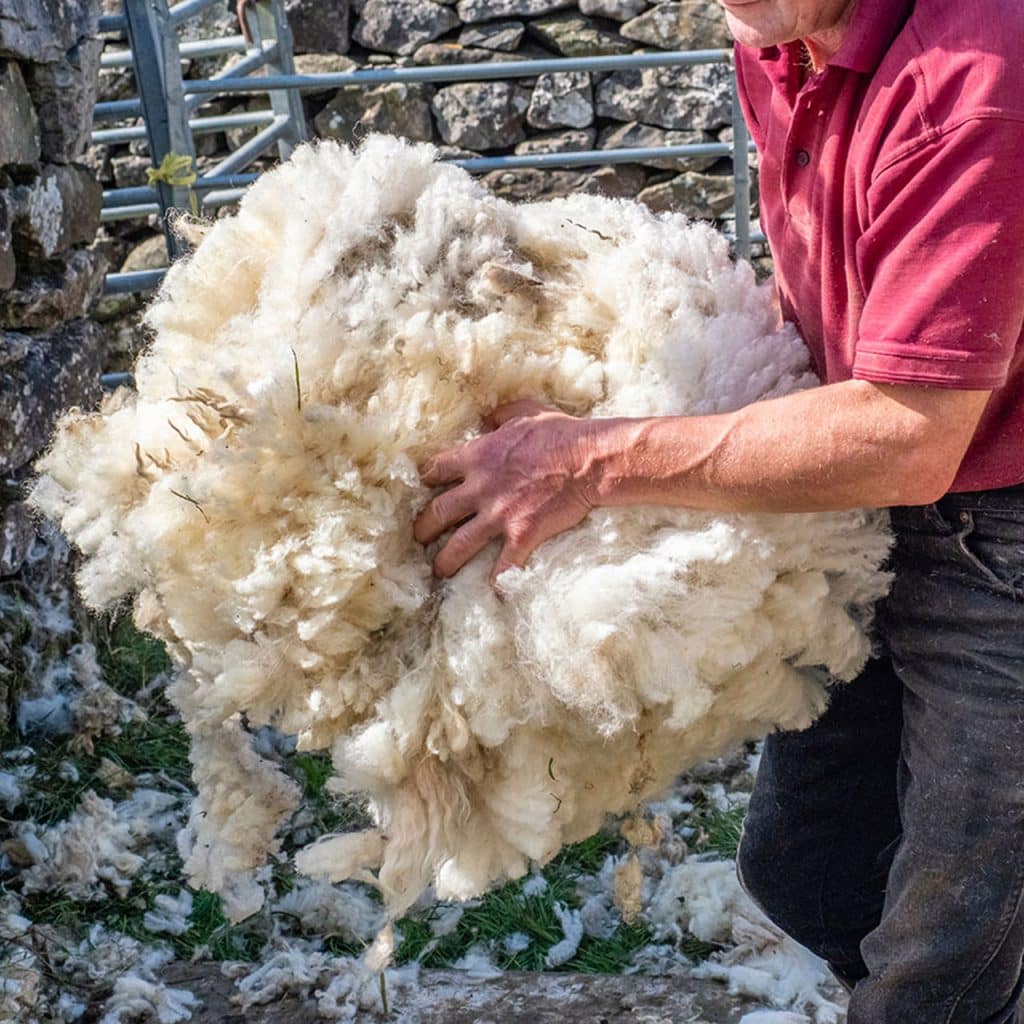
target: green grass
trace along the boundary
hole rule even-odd
[[[96,745],[96,756],[106,758],[133,775],[144,773],[162,773],[174,781],[191,785],[191,769],[189,759],[189,739],[184,726],[178,722],[154,716],[143,722],[127,724],[119,737],[100,740]]]
[[[97,923],[142,942],[164,941],[170,944],[179,958],[190,959],[199,947],[207,947],[213,960],[256,960],[267,938],[256,923],[233,925],[225,918],[219,895],[203,891],[195,892],[189,930],[180,936],[149,932],[144,923],[145,912],[154,908],[156,896],[162,893],[176,894],[181,887],[176,882],[135,878],[128,893],[123,898],[113,895],[91,901],[75,900],[60,892],[45,892],[26,895],[22,900],[23,910],[37,926],[46,925],[67,930],[75,941],[85,941],[90,927]],[[170,872],[178,877],[180,872]]]
[[[698,839],[696,845],[699,850],[713,852],[724,858],[735,859],[747,807],[738,805],[723,811],[708,807],[699,812],[694,823],[698,831]]]
[[[85,793],[91,789],[103,796],[122,798],[125,793],[111,790],[104,778],[103,766],[105,759],[134,776],[148,772],[160,773],[177,782],[191,786],[188,736],[180,723],[153,716],[144,722],[126,724],[120,736],[98,740],[92,754],[71,754],[67,738],[37,744],[35,763],[37,773],[26,793],[25,808],[28,817],[43,825],[50,825],[65,819],[76,809]],[[71,762],[79,772],[77,780],[62,778],[60,768],[64,762]]]
[[[171,663],[164,646],[160,641],[137,630],[132,622],[129,614],[125,613],[118,616],[103,616],[95,622],[95,641],[98,662],[107,683],[120,693],[127,695],[134,695],[160,673],[170,670]]]
[[[563,928],[554,910],[556,902],[574,908],[580,905],[575,886],[579,875],[598,872],[608,854],[623,848],[622,840],[614,835],[601,833],[566,848],[544,868],[543,875],[548,884],[544,890],[527,895],[522,892],[523,880],[515,881],[484,895],[477,905],[466,907],[454,931],[434,942],[430,925],[440,910],[437,906],[398,921],[400,939],[396,952],[396,963],[403,964],[417,959],[426,968],[450,967],[478,942],[491,943],[495,962],[504,970],[544,971],[547,952],[564,937]],[[650,941],[650,932],[646,924],[620,925],[609,939],[584,937],[574,957],[557,970],[591,973],[620,973],[628,964],[634,952]],[[513,933],[523,933],[530,939],[529,946],[517,952],[505,952],[501,941]]]
[[[543,971],[547,952],[565,936],[554,905],[578,906],[577,879],[598,872],[610,854],[624,853],[625,845],[618,833],[604,831],[563,849],[542,871],[548,888],[525,896],[522,879],[496,889],[465,909],[452,933],[435,941],[430,927],[441,907],[419,911],[398,922],[397,964],[419,961],[426,968],[450,967],[477,943],[487,943],[498,966],[511,970]],[[59,892],[36,893],[24,898],[25,913],[37,923],[64,929],[80,941],[96,921],[145,942],[157,939],[171,943],[178,957],[185,960],[205,948],[213,960],[256,960],[267,938],[268,911],[235,926],[225,918],[220,897],[208,892],[195,892],[189,930],[182,936],[154,935],[145,928],[144,916],[161,893],[176,893],[182,885],[182,866],[174,852],[160,853],[160,865],[139,874],[126,896],[78,902]],[[120,736],[99,739],[92,754],[71,755],[67,740],[37,744],[37,774],[27,792],[27,806],[20,811],[45,826],[70,816],[88,790],[120,800],[126,792],[111,790],[103,774],[106,761],[134,776],[154,772],[191,788],[188,735],[161,692],[147,697],[149,719],[125,726]],[[158,675],[171,667],[163,644],[137,631],[127,615],[99,619],[93,632],[99,663],[107,682],[120,693],[135,697]],[[316,832],[348,831],[368,825],[365,808],[356,801],[335,795],[327,788],[334,771],[328,754],[299,752],[284,765],[302,786],[304,808],[312,812]],[[584,937],[574,957],[557,970],[620,974],[652,936],[647,924],[621,924],[607,940]],[[703,803],[676,825],[694,827],[693,850],[734,858],[744,815],[742,805],[722,811]],[[282,896],[294,885],[294,872],[286,858],[273,864],[273,892]],[[323,936],[324,948],[335,955],[359,955],[364,947],[343,936]],[[717,948],[687,935],[679,946],[693,960],[704,960]],[[525,933],[530,943],[519,952],[507,952],[502,941],[512,933]],[[80,774],[76,782],[60,777],[60,765],[71,760]]]
[[[293,756],[289,762],[295,776],[302,786],[305,805],[313,814],[316,829],[321,834],[349,831],[369,827],[370,822],[362,803],[337,796],[329,791],[326,784],[334,772],[329,754],[303,752]]]

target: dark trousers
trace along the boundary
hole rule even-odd
[[[891,594],[878,610],[879,656],[850,684],[835,687],[827,713],[807,731],[772,734],[766,742],[738,856],[740,879],[751,896],[781,928],[832,964],[840,978],[852,985],[848,1024],[1024,1024],[1021,1002],[1024,932],[1024,488],[948,496],[933,506],[893,509],[895,578]]]

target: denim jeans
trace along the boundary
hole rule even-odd
[[[766,742],[737,859],[741,881],[756,903],[787,932],[829,962],[851,989],[848,1024],[1024,1024],[1021,1002],[1024,932],[1024,487],[945,497],[935,505],[892,509],[894,587],[877,615],[879,653],[855,682],[835,687],[827,713],[808,730],[773,734]]]

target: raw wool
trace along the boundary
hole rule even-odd
[[[32,1015],[39,1013],[41,1003],[45,1005],[43,995],[45,985],[44,966],[33,951],[21,946],[12,946],[0,952],[0,1020],[16,1022],[38,1019]]]
[[[813,1024],[813,1021],[804,1014],[787,1011],[765,1010],[759,1010],[746,1014],[740,1019],[739,1024]]]
[[[535,205],[508,205],[426,147],[372,136],[356,154],[329,142],[303,149],[252,187],[234,217],[215,222],[192,257],[173,266],[147,319],[156,337],[136,368],[137,395],[119,391],[98,415],[65,417],[32,498],[87,556],[78,581],[87,600],[99,608],[133,594],[136,624],[166,640],[180,671],[170,693],[191,731],[197,790],[187,868],[191,885],[218,889],[233,920],[255,911],[265,895],[256,875],[299,796],[295,785],[253,748],[247,730],[273,723],[306,750],[331,750],[339,790],[366,794],[376,827],[363,834],[330,837],[297,855],[302,871],[332,880],[373,879],[395,918],[431,883],[440,898],[465,899],[526,870],[662,790],[688,765],[777,727],[804,727],[823,709],[827,674],[850,679],[868,656],[864,625],[888,578],[877,570],[890,544],[880,516],[859,511],[813,515],[729,515],[654,508],[600,511],[540,549],[526,569],[502,575],[503,601],[488,586],[489,559],[481,556],[449,582],[437,583],[409,524],[428,497],[415,470],[422,458],[479,432],[483,415],[501,402],[529,396],[590,416],[714,413],[814,384],[804,347],[790,326],[777,331],[771,299],[713,230],[627,202],[582,195]]]
[[[60,890],[72,898],[88,900],[112,892],[121,897],[127,895],[133,879],[145,863],[145,852],[154,838],[180,826],[180,799],[171,794],[140,788],[130,798],[116,804],[90,790],[85,793],[78,808],[69,818],[54,826],[42,828],[30,821],[19,823],[14,829],[14,838],[4,845],[8,854],[27,865],[21,876],[22,893]]]
[[[642,865],[636,853],[630,853],[616,864],[614,874],[613,889],[614,903],[626,924],[632,924],[638,916],[643,905],[645,880]]]
[[[156,972],[173,958],[173,952],[168,948],[157,945],[139,949],[138,958],[131,969],[116,976],[113,991],[105,1002],[99,1024],[128,1024],[143,1019],[162,1024],[176,1024],[192,1019],[192,1011],[199,1007],[199,1000],[192,992],[171,987],[157,978]]]
[[[483,981],[500,976],[502,971],[494,962],[487,944],[479,943],[472,946],[452,965],[453,969],[463,972],[466,978],[472,981]]]
[[[142,1019],[160,1024],[177,1024],[190,1019],[199,1002],[195,995],[187,990],[173,988],[158,979],[157,972],[173,959],[173,950],[163,942],[145,945],[127,936],[97,924],[91,928],[88,936],[74,949],[66,953],[60,966],[60,974],[65,984],[79,990],[93,989],[98,985],[108,985],[108,994],[102,1005],[100,1024],[129,1024]],[[59,1019],[75,1020],[74,1014]]]
[[[191,893],[186,890],[180,890],[176,897],[169,894],[159,894],[154,899],[154,909],[148,911],[144,914],[143,923],[145,928],[152,933],[163,933],[179,936],[185,934],[190,928],[190,918],[193,908],[193,898]]]
[[[836,985],[825,963],[777,929],[741,889],[733,860],[705,861],[693,856],[665,873],[644,912],[655,938],[679,940],[686,931],[702,941],[725,945],[727,950],[693,969],[694,977],[716,979],[727,983],[731,993],[746,996],[780,1009],[806,1012],[809,1024],[836,1024],[846,1013],[830,996],[836,994]],[[793,1013],[792,1020],[801,1020],[801,1014]]]
[[[274,915],[283,915],[297,923],[303,933],[317,935],[326,938],[339,936],[348,941],[370,942],[385,923],[384,910],[360,886],[349,884],[334,885],[320,880],[299,878],[289,892],[271,904]]]
[[[123,724],[145,721],[145,713],[134,701],[119,694],[103,680],[94,645],[88,641],[76,645],[70,650],[68,661],[75,682],[80,689],[70,704],[74,735],[70,745],[71,753],[93,753],[95,740],[103,736],[116,737],[121,735]]]
[[[390,997],[417,985],[419,965],[414,963],[402,968],[384,968],[379,956],[369,955],[362,958],[329,955],[301,940],[292,940],[264,950],[261,961],[255,968],[249,964],[225,964],[222,969],[225,976],[236,978],[236,1000],[244,1012],[254,1006],[278,1001],[287,994],[307,1001],[315,1000],[319,1015],[326,1020],[353,1021],[366,1018],[363,1011],[384,1012],[382,990]]]
[[[12,811],[22,803],[24,797],[20,778],[14,772],[0,771],[0,801],[8,813]]]
[[[104,736],[117,737],[125,724],[145,718],[136,702],[115,692],[103,679],[87,624],[77,620],[69,589],[71,554],[66,541],[51,524],[42,523],[30,547],[19,588],[0,588],[0,695],[8,677],[18,683],[11,699],[14,722],[22,736],[58,737],[72,734],[72,753],[92,753],[95,740]]]
[[[581,910],[573,910],[560,903],[555,903],[553,909],[563,931],[563,939],[550,948],[545,957],[545,967],[549,969],[558,968],[573,958],[576,954],[585,933]]]

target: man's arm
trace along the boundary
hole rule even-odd
[[[462,446],[438,454],[421,469],[427,486],[455,485],[433,499],[416,520],[414,534],[424,544],[459,526],[434,560],[435,573],[450,577],[495,538],[504,542],[492,576],[523,563],[541,542],[579,523],[592,507],[637,505],[685,506],[727,512],[801,512],[930,503],[949,489],[991,392],[881,384],[850,380],[751,405],[732,413],[711,416],[581,420],[528,401],[512,403],[493,414],[496,430]]]

